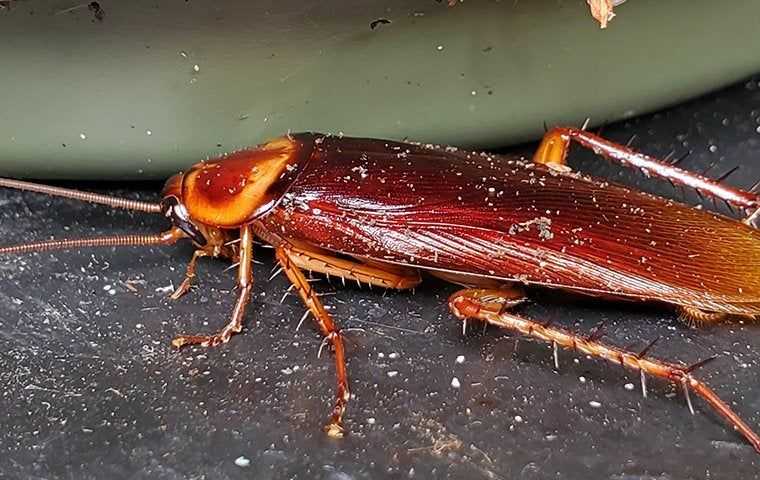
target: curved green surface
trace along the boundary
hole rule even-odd
[[[760,69],[760,1],[732,1],[730,7],[714,0],[631,0],[616,9],[618,15],[606,31],[598,28],[583,1],[468,1],[451,8],[435,1],[365,0],[187,2],[183,0],[100,1],[105,16],[99,21],[84,1],[19,1],[0,13],[0,172],[6,175],[67,178],[160,178],[204,157],[259,142],[289,130],[316,130],[379,137],[405,138],[482,147],[494,146],[538,136],[543,124],[577,123],[588,116],[601,122],[635,115],[741,78]],[[371,22],[382,17],[393,22],[370,28]]]

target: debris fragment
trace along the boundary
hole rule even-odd
[[[607,28],[608,23],[615,17],[614,7],[619,6],[627,0],[587,0],[587,3],[590,9],[591,14],[599,23],[601,28],[603,29]],[[449,7],[453,7],[458,3],[462,3],[464,0],[448,0],[447,3]],[[375,28],[370,23],[371,28]],[[442,0],[438,0],[440,4]]]
[[[615,15],[613,8],[625,2],[625,0],[587,0],[592,16],[598,21],[602,29],[606,28],[609,21],[613,19]]]
[[[105,12],[101,6],[97,1],[93,1],[88,4],[88,8],[94,15],[95,19],[102,22],[105,16]]]
[[[375,30],[378,26],[379,25],[383,25],[392,23],[389,19],[385,18],[379,18],[370,22],[370,26],[371,30]]]
[[[514,224],[510,226],[508,233],[513,236],[523,232],[529,232],[534,225],[537,229],[538,237],[541,241],[547,241],[553,239],[554,235],[551,230],[552,220],[546,217],[536,217],[534,219],[519,223]]]

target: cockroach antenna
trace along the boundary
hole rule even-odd
[[[15,189],[41,193],[53,196],[63,197],[92,203],[105,205],[110,207],[150,213],[161,213],[161,206],[157,203],[139,201],[82,191],[46,185],[6,178],[0,178],[0,187],[5,187]]]
[[[86,238],[54,240],[35,242],[11,246],[0,247],[0,255],[9,254],[18,254],[59,250],[76,249],[94,247],[139,246],[148,246],[169,245],[175,243],[178,239],[182,237],[182,232],[173,228],[165,232],[159,234],[135,235],[124,235],[93,237]]]
[[[169,245],[173,243],[183,236],[179,230],[173,228],[165,232],[157,234],[142,234],[107,236],[42,241],[10,246],[0,247],[0,254],[18,254],[47,251],[96,247]],[[52,186],[5,178],[0,178],[0,187],[4,187],[62,197],[129,210],[151,213],[161,213],[161,204],[140,201]]]

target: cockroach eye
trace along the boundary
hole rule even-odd
[[[172,224],[181,230],[195,243],[199,246],[204,246],[208,243],[205,237],[192,221],[186,207],[181,203],[177,197],[173,196],[168,196],[163,199],[161,203],[162,210],[165,216],[171,220]]]

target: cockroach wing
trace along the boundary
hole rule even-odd
[[[597,294],[656,300],[719,312],[748,315],[760,315],[760,232],[738,222],[672,201],[580,175],[512,159],[440,147],[356,138],[318,137],[311,162],[275,213],[266,219],[270,227],[287,235],[342,254],[453,273],[476,275],[563,288]]]

